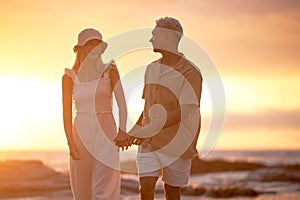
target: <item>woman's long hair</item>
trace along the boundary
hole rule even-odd
[[[72,68],[74,70],[77,72],[79,69],[81,65],[84,61],[84,60],[90,52],[91,50],[92,49],[86,47],[90,45],[95,45],[95,46],[101,43],[101,41],[97,39],[94,39],[89,41],[83,46],[78,46],[74,48],[74,52],[76,53],[76,56],[74,64]]]

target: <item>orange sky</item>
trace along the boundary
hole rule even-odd
[[[300,47],[300,3],[295,0],[250,0],[240,1],[230,0],[226,1],[216,0],[211,1],[197,0],[185,1],[181,0],[109,1],[99,3],[99,1],[58,0],[48,1],[31,0],[23,1],[1,1],[0,16],[0,89],[3,93],[0,100],[1,118],[0,149],[33,149],[66,148],[61,116],[61,88],[60,83],[64,68],[72,65],[74,58],[73,48],[79,31],[87,27],[93,27],[100,30],[105,40],[123,32],[135,29],[154,26],[156,19],[162,16],[173,16],[181,21],[186,36],[194,40],[206,50],[216,65],[224,84],[226,99],[226,119],[223,131],[216,147],[222,149],[262,149],[267,148],[300,149],[300,131],[300,61],[299,57]],[[132,54],[116,61],[121,73],[133,66],[144,64],[158,57],[150,51]],[[204,102],[209,104],[209,98],[204,94]],[[203,108],[205,115],[209,115],[209,109]],[[204,121],[204,132],[209,123]],[[144,60],[137,60],[142,54]]]

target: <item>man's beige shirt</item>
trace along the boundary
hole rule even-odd
[[[145,84],[143,92],[143,98],[145,99],[145,103],[143,121],[143,126],[150,123],[149,110],[153,104],[160,104],[167,111],[171,111],[185,104],[190,106],[190,110],[186,117],[181,117],[180,122],[167,128],[163,129],[157,134],[151,137],[150,143],[153,151],[157,151],[169,155],[179,157],[186,157],[191,158],[197,154],[196,146],[200,128],[200,102],[202,87],[202,77],[200,72],[196,66],[182,56],[178,63],[174,67],[169,67],[162,64],[160,59],[148,65],[145,74]]]

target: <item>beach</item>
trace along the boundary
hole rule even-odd
[[[188,185],[182,188],[182,200],[211,199],[248,199],[263,200],[276,199],[280,200],[287,199],[300,199],[300,172],[299,159],[293,157],[299,155],[299,152],[287,152],[279,162],[272,158],[269,154],[278,155],[273,157],[278,159],[279,152],[269,152],[268,157],[268,162],[259,161],[260,154],[256,153],[256,158],[242,160],[236,156],[231,155],[221,159],[213,155],[204,159],[197,159],[193,161],[190,180]],[[50,199],[71,200],[72,196],[69,180],[68,168],[67,163],[63,158],[67,157],[66,152],[54,152],[32,153],[30,157],[29,153],[14,152],[9,155],[0,154],[1,158],[0,167],[0,199],[23,200],[46,200]],[[138,176],[134,173],[122,172],[121,195],[122,200],[131,200],[139,199],[138,188]],[[156,194],[155,199],[159,200],[164,199],[162,183],[160,178],[156,188]],[[127,171],[135,166],[135,160],[127,160],[122,162],[121,167]],[[43,156],[48,159],[48,163],[44,160]],[[289,155],[290,159],[286,158],[286,154]],[[58,163],[63,160],[64,164]],[[249,152],[240,153],[238,154],[244,154]],[[22,155],[23,159],[18,157]]]

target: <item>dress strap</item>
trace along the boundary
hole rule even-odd
[[[116,69],[116,64],[114,60],[111,60],[106,66],[106,68],[105,68],[102,76],[105,78],[109,78],[109,77],[110,70],[112,70]]]

